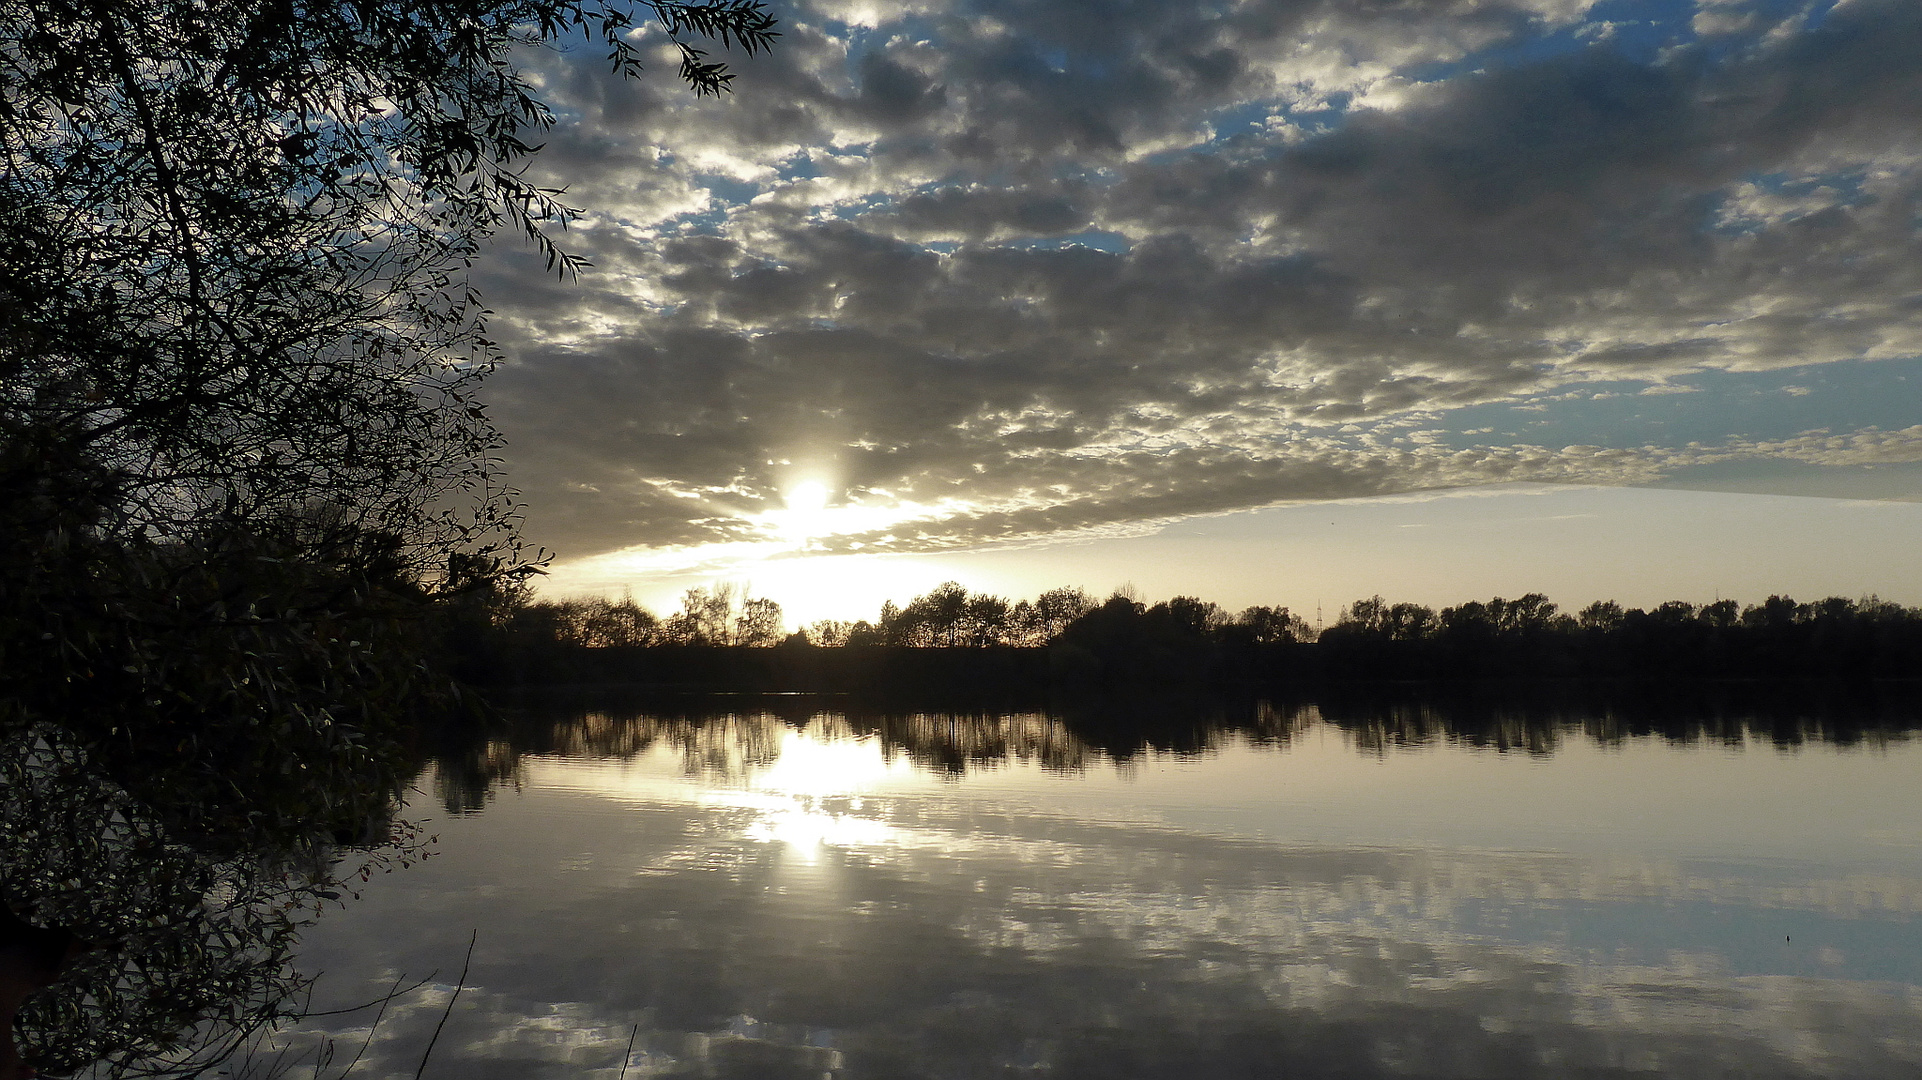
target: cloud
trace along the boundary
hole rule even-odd
[[[1922,461],[1922,424],[1889,432],[1873,428],[1837,436],[1826,432],[1810,432],[1790,439],[1741,443],[1733,444],[1726,453],[1730,457],[1778,457],[1817,465],[1840,466],[1897,464]],[[1703,455],[1703,461],[1721,460],[1717,455]]]
[[[627,547],[744,541],[797,472],[821,476],[849,503],[941,506],[925,520],[841,538],[843,546],[944,547],[1302,499],[1339,498],[1506,480],[1642,483],[1703,452],[1817,459],[1731,430],[1714,451],[1675,445],[1420,447],[1395,442],[1405,423],[1446,431],[1454,409],[1500,401],[1522,408],[1598,380],[1674,394],[1699,372],[1756,371],[1922,354],[1915,206],[1922,194],[1922,9],[1896,0],[1853,0],[1814,21],[1759,5],[1715,3],[1682,13],[1654,39],[1589,21],[1586,3],[1405,4],[1286,0],[1216,6],[957,2],[878,8],[832,3],[786,10],[780,47],[741,66],[737,94],[718,103],[681,95],[668,79],[621,83],[572,53],[529,58],[566,119],[537,168],[594,213],[568,240],[598,266],[578,283],[547,283],[510,255],[489,264],[485,283],[513,362],[494,383],[536,539],[575,557]]]

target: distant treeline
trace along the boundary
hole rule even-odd
[[[949,582],[901,606],[888,602],[873,621],[824,620],[784,636],[780,605],[723,587],[688,590],[680,611],[662,619],[629,599],[534,601],[524,595],[490,595],[454,623],[450,644],[463,671],[475,681],[493,683],[630,682],[750,690],[831,690],[901,684],[980,687],[1270,683],[1291,681],[1545,677],[1592,678],[1911,678],[1922,676],[1922,610],[1879,600],[1834,597],[1807,604],[1776,595],[1759,604],[1667,602],[1647,611],[1600,600],[1569,616],[1540,593],[1436,609],[1374,597],[1347,605],[1333,624],[1319,631],[1285,607],[1254,606],[1235,613],[1191,596],[1147,604],[1122,591],[1102,601],[1069,587],[1014,602]]]

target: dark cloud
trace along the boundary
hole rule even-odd
[[[1446,428],[1451,409],[1497,401],[1526,406],[1589,380],[1629,380],[1664,387],[1685,375],[1916,355],[1922,148],[1922,8],[1895,0],[1854,0],[1811,17],[1738,4],[1678,9],[1658,42],[1584,19],[1586,4],[1270,2],[1221,7],[1090,3],[825,4],[786,11],[782,47],[743,66],[736,96],[720,102],[681,98],[665,83],[617,83],[571,55],[535,59],[569,120],[540,161],[595,216],[570,239],[598,268],[578,283],[545,283],[502,259],[487,282],[515,361],[496,383],[537,538],[573,557],[621,547],[746,539],[799,470],[827,475],[856,502],[920,504],[916,521],[837,542],[934,547],[1272,503],[1514,479],[1642,482],[1706,453],[1791,456],[1791,448],[1729,432],[1717,447],[1441,448],[1408,440],[1411,427]]]

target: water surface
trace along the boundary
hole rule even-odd
[[[471,936],[473,960],[425,1075],[499,1077],[705,1077],[1759,1076],[1914,1077],[1922,1064],[1922,747],[1899,731],[1789,738],[1756,723],[1717,723],[1710,735],[1633,734],[1577,714],[1527,722],[1499,737],[1422,724],[1331,721],[1317,705],[1253,706],[1225,725],[1184,719],[1171,738],[1107,742],[1046,713],[851,715],[829,703],[721,702],[673,711],[579,709],[446,759],[423,775],[411,813],[440,838],[427,864],[381,878],[309,932],[302,963],[322,973],[316,1009],[375,998],[402,977],[434,979],[399,995],[373,1028],[373,1010],[311,1019],[291,1040],[336,1039],[334,1072],[366,1042],[355,1076],[411,1076],[448,1001]]]

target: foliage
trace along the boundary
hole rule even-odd
[[[1906,608],[1872,596],[1858,601],[1838,596],[1807,604],[1777,595],[1750,607],[1722,599],[1703,606],[1675,599],[1644,610],[1605,600],[1589,604],[1573,617],[1562,614],[1544,595],[1531,593],[1517,599],[1495,598],[1434,610],[1416,604],[1388,604],[1379,596],[1351,604],[1318,641],[1322,671],[1344,677],[1449,678],[1471,676],[1723,677],[1912,678],[1922,670],[1922,609]]]
[[[738,594],[732,585],[687,590],[679,612],[660,619],[628,598],[617,601],[601,598],[535,602],[524,599],[493,608],[487,617],[499,640],[527,645],[545,643],[569,649],[687,645],[724,646],[770,646],[781,642],[781,608],[771,600]],[[1050,589],[1031,601],[972,592],[956,582],[947,582],[901,606],[886,602],[874,621],[817,620],[799,634],[796,642],[823,647],[889,646],[915,648],[1040,648],[1061,639],[1079,622],[1104,609],[1080,588]],[[1233,617],[1214,604],[1190,597],[1177,597],[1149,608],[1121,598],[1152,624],[1166,624],[1198,639],[1266,644],[1306,641],[1313,635],[1308,625],[1286,608],[1252,607]]]
[[[1288,608],[1257,605],[1243,610],[1226,631],[1229,638],[1240,637],[1253,644],[1262,645],[1289,644],[1314,640],[1314,630],[1299,616],[1292,613]]]
[[[103,772],[164,818],[176,840],[225,851],[277,845],[317,829],[357,830],[361,822],[381,815],[402,778],[401,726],[409,716],[445,700],[445,693],[421,669],[410,612],[419,592],[385,560],[392,550],[377,537],[335,536],[327,519],[209,522],[192,542],[115,542],[99,525],[119,495],[109,476],[77,455],[68,439],[0,444],[0,735],[51,725],[65,728]]]
[[[1078,589],[1058,589],[1015,603],[947,582],[903,605],[886,602],[874,620],[819,620],[783,644],[856,652],[878,650],[894,654],[891,660],[792,656],[776,661],[707,659],[684,681],[741,687],[835,689],[877,680],[904,682],[910,672],[945,680],[998,678],[1056,683],[1221,683],[1308,679],[1448,679],[1490,677],[1719,678],[1912,678],[1922,670],[1922,611],[1871,598],[1800,603],[1778,596],[1751,607],[1723,599],[1703,606],[1674,600],[1646,610],[1598,600],[1571,617],[1541,593],[1466,602],[1440,609],[1370,596],[1346,607],[1335,624],[1320,633],[1288,608],[1256,605],[1233,615],[1198,597],[1176,597],[1150,605],[1120,592],[1098,604]],[[591,657],[590,614],[610,601],[573,601],[563,605],[532,604],[502,621],[502,636],[526,662],[511,666],[518,681],[660,679],[664,668],[641,655]],[[629,645],[728,644],[737,638],[719,636],[728,619],[696,616],[718,600],[709,590],[693,590],[654,638],[626,640]],[[909,653],[1047,650],[1040,666],[999,658],[916,660]],[[636,607],[629,619],[652,620]],[[712,637],[692,636],[704,624]]]
[[[89,944],[53,987],[31,998],[18,1020],[30,1057],[43,1069],[66,1072],[100,1060],[106,1076],[198,1076],[238,1043],[284,1017],[302,981],[288,963],[299,930],[344,884],[420,857],[420,837],[408,827],[385,824],[374,837],[384,842],[342,862],[343,849],[321,837],[216,856],[178,841],[175,830],[149,807],[106,779],[87,753],[58,728],[42,727],[0,738],[0,889],[32,924],[59,927]]]
[[[475,392],[497,357],[466,273],[492,233],[519,228],[561,273],[580,267],[543,232],[574,212],[522,176],[533,134],[553,121],[511,54],[583,34],[604,44],[613,67],[631,76],[663,41],[696,93],[722,92],[732,76],[697,47],[705,40],[756,52],[773,42],[772,21],[758,0],[439,3],[381,0],[311,6],[219,0],[7,0],[0,4],[0,740],[53,740],[141,831],[126,843],[185,860],[159,920],[187,927],[177,941],[124,936],[101,956],[156,969],[191,959],[192,904],[230,889],[207,868],[316,855],[329,839],[377,831],[407,770],[411,722],[459,697],[430,665],[433,632],[488,608],[511,609],[534,561],[516,537],[518,506],[500,479],[499,438]],[[187,993],[165,1009],[141,1009],[90,1045],[128,1054],[175,1039],[199,998]],[[13,847],[0,870],[9,907],[39,909],[53,880],[21,870],[36,852]],[[260,943],[263,965],[278,953],[276,930]]]
[[[850,629],[846,644],[868,643],[920,647],[970,647],[1003,646],[1030,647],[1046,644],[1094,606],[1092,600],[1079,589],[1063,588],[1045,592],[1034,601],[1020,600],[1013,603],[992,594],[972,593],[956,582],[946,582],[901,608],[885,604],[875,624],[857,623]]]
[[[627,596],[619,600],[597,597],[538,602],[499,591],[477,590],[461,618],[485,627],[484,637],[513,642],[544,641],[563,648],[597,649],[681,645],[767,647],[780,642],[784,623],[781,605],[769,599],[749,596],[731,584],[690,589],[684,594],[680,610],[662,619]],[[453,651],[458,659],[462,649],[488,647],[463,632]]]
[[[377,799],[394,786],[381,761],[399,716],[429,694],[414,628],[436,597],[510,589],[531,567],[514,531],[519,509],[499,478],[498,437],[474,393],[495,357],[465,272],[489,235],[505,224],[521,226],[562,270],[573,265],[539,229],[571,212],[521,177],[530,134],[553,121],[510,53],[583,33],[602,40],[617,71],[638,73],[650,33],[679,51],[681,77],[703,94],[727,89],[729,73],[692,44],[707,38],[755,52],[773,42],[772,21],[757,0],[425,4],[380,0],[314,7],[191,0],[134,3],[12,0],[0,6],[0,525],[0,673],[0,724],[71,723],[105,765],[158,753],[184,756],[201,780],[152,782],[142,798],[173,798],[184,816],[274,793],[270,824],[334,811],[265,781],[292,770],[346,769]],[[209,837],[222,832],[211,820],[185,826]]]
[[[510,53],[583,32],[602,40],[617,71],[638,73],[646,39],[633,32],[645,13],[680,53],[682,77],[704,94],[725,90],[731,75],[690,43],[705,36],[755,52],[772,43],[772,20],[755,0],[619,3],[544,0],[426,5],[390,0],[310,7],[200,0],[129,3],[11,0],[0,16],[0,438],[55,430],[122,481],[108,526],[116,535],[191,540],[215,515],[252,521],[324,505],[343,528],[392,539],[394,556],[419,576],[442,573],[451,547],[513,558],[513,503],[496,479],[498,438],[473,392],[493,360],[479,301],[464,278],[484,239],[505,224],[519,225],[561,270],[577,266],[540,228],[573,212],[521,176],[530,134],[553,121]]]
[[[772,600],[751,597],[730,583],[720,583],[711,588],[694,588],[686,591],[680,611],[662,622],[653,640],[636,644],[763,647],[777,644],[784,624],[780,606]]]
[[[780,605],[771,599],[763,598],[743,598],[740,612],[733,620],[732,644],[748,647],[762,647],[776,644],[782,637],[783,620]]]
[[[388,836],[394,795],[412,768],[404,725],[448,697],[421,667],[415,607],[420,590],[399,573],[381,538],[336,534],[344,549],[319,540],[334,524],[319,515],[262,521],[210,520],[191,542],[115,538],[101,524],[119,502],[118,478],[53,432],[0,443],[0,902],[37,925],[61,928],[97,944],[20,1020],[28,1048],[41,1067],[69,1067],[102,1056],[116,1063],[108,1074],[196,1075],[206,1058],[267,1019],[296,984],[287,966],[298,906],[313,902],[335,877],[337,844]],[[196,1025],[212,1041],[182,1041]]]
[[[823,619],[809,624],[802,633],[805,641],[815,646],[837,648],[847,646],[857,624],[843,620]]]

